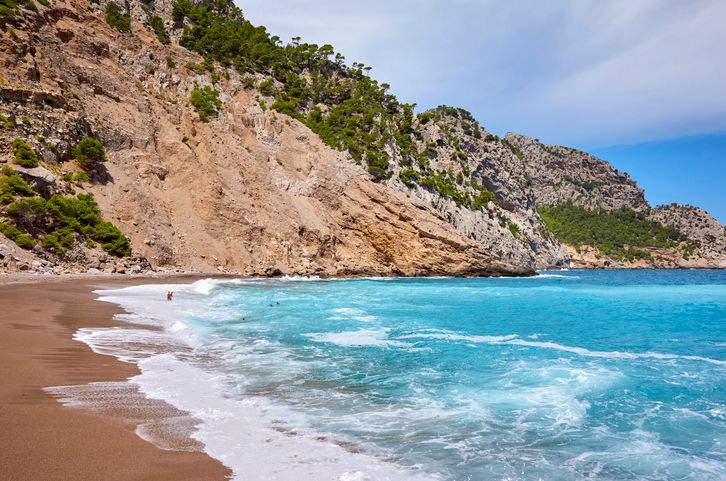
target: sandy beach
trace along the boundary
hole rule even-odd
[[[0,394],[0,463],[3,479],[9,481],[63,481],[198,480],[212,481],[225,479],[230,473],[226,468],[203,453],[163,450],[135,435],[136,425],[120,415],[87,411],[65,407],[53,397],[42,390],[46,387],[104,381],[122,381],[138,373],[134,365],[119,362],[114,358],[95,354],[85,344],[72,340],[73,333],[80,327],[110,327],[117,324],[111,319],[118,309],[113,306],[96,301],[92,291],[96,286],[139,282],[129,279],[93,278],[65,280],[8,282],[8,278],[0,280],[0,373],[3,384]]]

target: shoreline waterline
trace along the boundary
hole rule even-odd
[[[430,462],[427,453],[480,454],[465,461],[481,479],[529,481],[528,464],[543,455],[540,463],[562,456],[563,479],[621,480],[613,472],[638,472],[617,459],[635,448],[624,444],[610,417],[594,427],[589,424],[623,396],[610,398],[644,376],[641,367],[654,370],[668,382],[684,383],[684,394],[706,380],[723,379],[726,362],[719,330],[705,352],[691,352],[672,340],[640,340],[626,335],[627,348],[607,345],[608,333],[597,334],[591,345],[567,338],[570,334],[520,323],[522,303],[573,295],[571,308],[593,297],[639,309],[639,298],[656,298],[682,309],[684,300],[707,307],[714,320],[726,312],[718,301],[724,279],[710,277],[680,283],[685,272],[641,277],[635,285],[626,279],[635,273],[615,273],[627,280],[599,289],[614,273],[606,271],[547,271],[534,278],[506,279],[409,278],[323,279],[170,278],[124,282],[95,282],[96,304],[113,308],[117,322],[107,325],[82,324],[71,334],[99,354],[120,359],[123,365],[139,365],[140,372],[119,383],[53,384],[46,391],[68,405],[105,416],[119,416],[135,423],[135,435],[165,450],[203,451],[227,465],[240,479],[326,479],[346,481],[416,479],[465,479],[445,464]],[[718,454],[678,454],[683,448],[655,423],[688,423],[681,429],[726,429],[726,407],[705,398],[671,406],[655,400],[626,408],[643,411],[645,423],[634,427],[631,435],[651,464],[682,475],[689,470],[714,480],[725,470]],[[425,364],[429,358],[449,363],[449,351],[464,363],[448,378]],[[528,447],[546,435],[571,446],[567,453]],[[485,383],[467,374],[470,361],[492,363]],[[449,312],[427,302],[437,296],[451,297],[458,308]],[[498,326],[485,318],[499,318],[500,308],[507,308],[510,326]],[[589,433],[602,433],[591,439],[589,451],[577,446],[578,438]],[[396,372],[416,374],[408,379],[380,367],[404,362]],[[564,308],[551,315],[565,315],[563,323],[577,322]],[[445,312],[460,315],[465,322],[445,321]],[[521,475],[506,474],[512,462],[519,463]],[[420,402],[406,399],[411,381]],[[487,443],[501,443],[507,451],[486,448]],[[168,289],[176,291],[173,303],[164,299]],[[116,413],[103,412],[109,404],[116,404]],[[695,443],[707,442],[693,430]],[[429,313],[422,319],[414,314],[422,309]],[[118,409],[118,399],[128,402],[125,409]],[[142,420],[138,412],[156,413]],[[539,310],[553,310],[554,303]]]
[[[97,302],[91,291],[101,285],[123,286],[129,284],[129,279],[112,279],[105,277],[63,279],[59,282],[37,282],[41,279],[16,278],[13,283],[3,276],[0,288],[0,360],[4,386],[0,398],[0,426],[4,435],[0,438],[0,464],[7,479],[27,479],[95,481],[99,479],[124,481],[131,479],[187,480],[191,481],[225,479],[229,471],[196,448],[183,451],[160,451],[157,447],[137,436],[135,424],[129,422],[129,413],[119,409],[104,412],[82,409],[68,409],[44,391],[45,387],[56,385],[85,386],[89,383],[122,383],[137,372],[134,367],[94,353],[85,345],[72,340],[72,336],[81,327],[94,326],[110,328],[119,324],[111,319],[120,310],[114,306]],[[143,410],[147,417],[169,408],[159,403],[146,403]],[[121,399],[129,396],[124,392]]]

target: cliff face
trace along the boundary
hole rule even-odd
[[[613,168],[610,164],[587,153],[565,147],[553,145],[544,145],[535,139],[509,132],[504,138],[521,153],[521,160],[527,176],[531,181],[532,189],[538,205],[547,206],[554,206],[570,202],[585,208],[611,210],[626,208],[641,211],[648,207],[644,197],[644,193],[631,178]]]
[[[243,88],[239,74],[229,69],[229,79],[220,80],[222,107],[218,120],[204,124],[187,102],[195,83],[209,84],[209,80],[186,69],[185,64],[202,60],[182,48],[161,46],[154,35],[138,23],[131,36],[114,31],[99,16],[68,3],[57,3],[52,9],[9,19],[18,41],[3,35],[0,56],[3,67],[3,115],[14,120],[15,127],[3,130],[3,163],[11,161],[10,140],[17,136],[27,139],[43,159],[46,173],[78,169],[67,159],[71,146],[89,134],[99,139],[109,152],[109,160],[83,186],[66,184],[58,175],[51,183],[54,189],[92,192],[105,217],[115,222],[130,239],[136,253],[146,258],[154,268],[241,273],[247,275],[443,275],[479,275],[528,274],[529,265],[516,264],[456,230],[431,206],[410,199],[404,194],[374,181],[343,154],[326,147],[315,134],[295,120],[261,107],[253,90]],[[120,262],[99,262],[92,252],[80,253],[71,268],[95,267],[107,270],[125,270]],[[38,252],[38,259],[18,258],[5,267],[30,263],[33,268],[55,269],[66,260]]]
[[[344,150],[334,150],[299,120],[270,108],[273,98],[261,87],[269,78],[259,73],[241,75],[237,69],[216,64],[211,76],[202,57],[178,45],[182,23],[171,19],[171,2],[129,2],[131,33],[121,33],[104,21],[104,6],[80,0],[60,3],[0,19],[0,113],[7,121],[0,129],[0,162],[20,173],[38,195],[92,193],[104,217],[117,225],[130,240],[135,255],[120,259],[78,242],[62,256],[37,247],[27,252],[0,236],[0,270],[29,269],[58,272],[88,270],[139,272],[148,268],[257,275],[523,275],[543,267],[578,265],[597,267],[617,265],[592,250],[564,246],[555,238],[537,213],[537,207],[572,203],[590,209],[632,209],[657,222],[679,228],[691,242],[657,255],[669,261],[627,263],[623,266],[726,267],[726,243],[722,227],[703,211],[685,207],[649,208],[635,182],[606,163],[587,154],[513,134],[501,139],[484,131],[465,111],[445,107],[411,118],[411,136],[418,160],[414,163],[399,161],[401,147],[388,142],[381,150],[392,159],[389,176],[376,179]],[[98,138],[108,151],[108,160],[87,170],[89,183],[68,176],[82,170],[71,158],[73,147],[84,137]],[[189,102],[193,89],[204,86],[219,90],[219,114],[205,123]],[[25,138],[41,159],[41,166],[28,172],[13,163],[11,141]],[[164,46],[148,25],[157,14],[172,40]],[[0,204],[0,222],[8,219]]]
[[[536,212],[535,195],[523,164],[506,146],[478,126],[480,132],[477,136],[470,132],[471,126],[454,112],[443,109],[435,109],[433,119],[417,126],[420,133],[419,148],[426,152],[425,161],[429,170],[450,181],[454,189],[476,196],[480,187],[492,193],[492,201],[486,203],[479,209],[458,206],[456,201],[441,195],[437,191],[418,184],[406,185],[400,180],[401,166],[396,166],[396,173],[388,183],[391,187],[408,193],[411,197],[432,205],[438,213],[459,231],[515,264],[538,268],[567,265],[569,255],[549,233]]]
[[[696,207],[685,205],[670,204],[653,208],[648,213],[649,219],[674,228],[685,234],[691,242],[673,261],[674,266],[685,268],[726,268],[726,228],[705,211]]]

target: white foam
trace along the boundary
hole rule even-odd
[[[563,279],[567,279],[576,280],[581,278],[577,276],[567,275],[556,274],[544,273],[538,273],[538,275],[530,278],[535,279],[557,278]]]
[[[364,346],[387,347],[393,346],[398,347],[409,346],[409,344],[394,340],[388,338],[389,329],[360,329],[356,331],[351,331],[328,333],[308,333],[304,335],[315,342],[322,342],[335,344],[341,346],[356,346],[360,347]]]
[[[87,344],[97,353],[114,356],[124,361],[137,363],[142,373],[130,379],[147,398],[161,400],[201,421],[191,437],[203,444],[205,452],[233,470],[233,480],[258,481],[276,480],[281,481],[383,481],[434,480],[438,478],[422,475],[414,470],[386,462],[369,453],[348,451],[333,440],[321,441],[320,434],[304,428],[302,419],[296,418],[296,430],[276,430],[272,426],[280,426],[277,409],[264,405],[263,399],[229,398],[223,388],[225,380],[179,358],[180,351],[188,359],[196,340],[192,329],[183,320],[194,313],[209,315],[208,298],[219,285],[245,283],[254,281],[204,279],[188,285],[170,284],[147,285],[97,291],[102,301],[119,304],[128,312],[117,317],[129,322],[160,327],[161,331],[132,328],[80,329],[74,338]],[[403,342],[387,339],[388,330],[362,330],[350,333],[310,334],[314,340],[353,346],[404,346]],[[166,291],[175,291],[174,302],[166,301]],[[136,433],[143,435],[145,430],[139,429]]]
[[[183,342],[160,331],[119,327],[110,328],[81,328],[74,334],[73,338],[88,345],[97,354],[113,356],[123,362],[134,363],[163,351],[176,351],[190,349]]]
[[[567,352],[587,357],[614,359],[647,359],[670,360],[683,360],[704,362],[722,366],[726,366],[726,360],[720,360],[697,356],[650,352],[643,352],[639,353],[615,351],[592,351],[585,348],[569,346],[551,342],[521,339],[517,334],[499,336],[464,335],[453,333],[420,333],[400,336],[396,339],[436,339],[454,341],[463,341],[473,343],[481,343],[495,345],[511,345],[545,349]]]
[[[336,443],[317,439],[319,434],[304,428],[291,431],[270,429],[276,421],[273,411],[260,400],[246,399],[239,400],[226,397],[220,378],[178,359],[172,354],[163,354],[143,360],[138,364],[143,373],[130,380],[149,398],[162,400],[202,421],[192,437],[202,443],[206,452],[233,470],[235,480],[256,481],[276,480],[280,481],[347,480],[376,481],[431,480],[435,479],[385,462],[369,454],[348,451]]]
[[[79,332],[78,337],[99,352],[125,358],[127,362],[138,362],[143,373],[131,381],[149,398],[163,400],[201,420],[192,437],[204,445],[204,450],[232,469],[236,480],[311,480],[369,481],[425,479],[420,473],[382,461],[371,452],[351,452],[329,438],[321,442],[320,433],[306,427],[305,415],[294,416],[260,398],[231,398],[225,378],[204,369],[203,364],[187,362],[188,357],[177,354],[195,343],[194,332],[183,320],[196,312],[207,321],[220,310],[210,312],[209,305],[217,300],[215,290],[223,283],[256,284],[269,280],[199,282],[189,285],[141,286],[137,289],[100,291],[104,301],[121,303],[129,313],[122,319],[162,327],[163,331],[150,336],[143,329],[123,328]],[[338,416],[333,420],[371,432],[399,427],[405,433],[407,427],[426,420],[459,422],[458,416],[469,420],[473,415],[483,419],[500,408],[516,413],[518,417],[512,428],[515,437],[537,425],[544,417],[557,433],[581,428],[590,406],[584,396],[617,380],[621,375],[616,368],[605,363],[587,362],[588,368],[575,368],[568,356],[562,356],[540,373],[525,362],[514,375],[511,369],[493,390],[462,392],[461,406],[437,405],[426,392],[422,392],[420,405],[414,402],[399,409],[359,412]],[[329,333],[307,333],[312,342],[354,347],[410,348],[421,344],[410,342],[423,339],[556,350],[586,357],[621,359],[685,359],[726,364],[726,361],[670,354],[593,351],[511,334],[494,336],[469,336],[445,330],[428,330],[402,336],[392,336],[390,330],[368,324],[366,329]],[[246,357],[245,346],[232,343],[229,348],[215,344],[225,361],[247,363],[247,368],[258,375],[263,370],[277,373],[281,383],[309,377],[301,370],[277,360],[269,362],[272,356],[286,356],[281,346],[271,345],[269,354]],[[339,308],[334,313],[342,318],[372,323],[376,317],[356,308]],[[599,462],[594,455],[576,460],[574,466]],[[473,443],[470,456],[477,457],[487,456]],[[176,291],[175,301],[169,304],[165,299],[166,290]],[[295,426],[294,430],[275,431],[271,426]],[[516,455],[519,461],[528,455],[525,449]],[[447,438],[434,439],[429,442],[448,443]],[[452,442],[449,447],[466,449]],[[262,338],[254,343],[270,343]],[[495,430],[502,428],[492,421]]]
[[[684,360],[705,362],[717,365],[726,366],[726,361],[713,359],[699,356],[668,354],[669,353],[646,352],[638,353],[615,351],[591,351],[585,348],[568,346],[552,342],[529,341],[517,338],[502,343],[505,344],[516,345],[556,350],[573,353],[581,356],[588,357],[615,359],[647,359],[670,360]]]
[[[405,335],[397,337],[397,339],[429,339],[455,341],[462,341],[474,343],[500,344],[510,340],[516,339],[518,335],[492,336],[470,335],[464,335],[453,333],[433,333],[429,333]]]
[[[377,320],[377,317],[366,313],[366,311],[362,309],[358,308],[352,308],[345,307],[333,309],[336,314],[328,319],[335,320],[342,320],[350,318],[362,322],[373,322]]]

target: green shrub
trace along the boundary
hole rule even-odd
[[[512,153],[520,160],[524,159],[523,158],[523,155],[520,149],[515,146],[512,144],[506,139],[502,139],[501,141],[505,146],[509,148]]]
[[[15,128],[15,125],[12,120],[11,120],[3,115],[0,114],[0,123],[4,129],[8,129],[9,130]]]
[[[421,125],[425,125],[426,124],[432,120],[434,116],[433,113],[427,112],[418,115],[417,117]]]
[[[171,56],[166,56],[166,66],[170,69],[172,69],[176,67],[176,63],[175,62]]]
[[[250,75],[243,75],[241,78],[242,85],[247,89],[253,88],[254,84],[254,79],[255,78]]]
[[[273,96],[275,92],[274,89],[274,84],[272,80],[270,79],[266,79],[259,84],[258,89],[260,93],[266,96]]]
[[[7,166],[4,166],[0,178],[0,203],[11,203],[16,195],[25,196],[32,196],[36,194],[21,177],[14,170]]]
[[[92,239],[101,243],[104,250],[114,255],[125,257],[131,255],[131,246],[129,241],[119,229],[109,222],[101,222],[89,230],[89,235]]]
[[[16,10],[17,2],[14,0],[0,0],[0,16],[13,16],[16,14]]]
[[[408,168],[400,171],[399,173],[399,177],[406,186],[410,188],[413,188],[416,182],[419,178],[418,172],[412,169]]]
[[[31,146],[21,139],[17,138],[11,143],[15,156],[14,162],[22,167],[31,168],[37,167],[39,165],[38,158]]]
[[[86,168],[91,166],[96,163],[105,161],[107,157],[107,154],[101,142],[94,138],[86,137],[79,142],[71,151],[71,155],[81,167]]]
[[[570,176],[566,176],[565,180],[579,187],[580,187],[589,192],[601,187],[605,184],[602,182],[590,180],[584,181],[574,178]]]
[[[52,196],[47,202],[47,209],[57,221],[64,225],[75,229],[81,231],[86,227],[96,225],[102,221],[96,202],[89,194],[79,194],[76,198],[57,195]]]
[[[9,239],[16,243],[20,247],[24,249],[31,249],[35,245],[35,241],[31,237],[24,234],[14,226],[4,223],[0,223],[0,231]]]
[[[200,86],[195,83],[195,87],[192,91],[190,99],[191,103],[198,113],[200,118],[204,122],[209,122],[211,118],[216,116],[218,114],[218,110],[221,106],[221,102],[218,97],[220,93],[219,91],[209,86],[198,87]]]
[[[188,70],[192,71],[198,75],[200,75],[204,74],[205,70],[205,69],[204,65],[200,63],[198,64],[191,62],[190,62],[185,65]]]
[[[480,210],[488,205],[489,202],[496,204],[498,203],[496,198],[494,194],[482,186],[477,184],[472,184],[472,186],[477,192],[472,198],[469,206],[471,210]]]
[[[191,9],[191,4],[190,0],[177,0],[173,2],[172,17],[174,21],[178,23],[183,21],[184,17],[190,13]]]
[[[90,180],[89,175],[84,172],[65,172],[62,176],[63,180],[70,182],[74,182],[79,183],[89,182]]]
[[[46,200],[41,198],[31,198],[14,201],[6,209],[6,213],[20,223],[29,224],[35,224],[37,219],[42,216],[47,216],[48,213]]]
[[[8,29],[7,31],[12,40],[16,42],[20,42],[20,39],[16,32],[12,27],[8,27]]]
[[[113,0],[110,0],[107,4],[105,11],[105,17],[108,24],[121,32],[127,33],[131,31],[130,24],[130,17],[128,13],[124,12],[122,8]]]
[[[18,227],[24,230],[45,233],[41,244],[58,254],[72,244],[72,230],[83,235],[89,240],[100,242],[106,251],[116,256],[128,256],[131,252],[131,246],[129,241],[120,230],[110,223],[102,219],[95,200],[89,194],[80,194],[75,197],[68,197],[56,195],[47,200],[40,198],[32,198],[15,201],[6,208],[5,213],[12,218]]]
[[[75,241],[72,230],[69,228],[64,228],[52,232],[44,236],[41,241],[42,248],[52,252],[57,255],[62,255],[68,248],[72,247]]]
[[[160,16],[153,14],[149,13],[149,25],[155,33],[158,39],[162,44],[166,45],[170,44],[171,40],[167,32],[166,32],[163,20]]]

